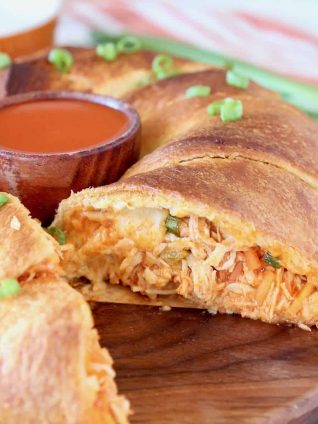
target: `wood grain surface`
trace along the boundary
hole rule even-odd
[[[128,305],[94,304],[93,308],[96,324],[100,333],[102,345],[107,346],[114,358],[120,392],[125,394],[130,399],[134,412],[131,423],[182,423],[186,424],[207,423],[258,423],[273,423],[312,424],[318,422],[318,332],[314,330],[310,333],[296,328],[275,326],[236,317],[220,315],[213,316],[206,312],[194,310],[173,310],[166,313],[158,308]]]

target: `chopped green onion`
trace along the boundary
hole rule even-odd
[[[7,53],[0,52],[0,69],[3,69],[11,65],[12,61],[10,57]]]
[[[0,208],[5,205],[8,201],[9,200],[8,196],[4,195],[6,194],[0,193]]]
[[[73,65],[73,58],[70,52],[64,49],[55,48],[50,51],[48,57],[48,61],[53,64],[56,69],[61,73],[68,73],[71,69]]]
[[[249,83],[249,79],[239,74],[232,70],[228,70],[226,74],[226,81],[229,85],[240,88],[245,89],[248,87]]]
[[[281,266],[279,262],[279,258],[277,257],[273,257],[270,252],[265,252],[262,259],[263,261],[276,269],[280,268]]]
[[[159,54],[154,57],[152,64],[152,68],[155,73],[162,70],[170,70],[172,67],[173,69],[174,62],[172,57],[167,55]]]
[[[65,233],[60,229],[56,227],[52,226],[46,229],[46,230],[51,236],[57,240],[60,245],[62,245],[66,244],[67,239]]]
[[[12,297],[16,295],[20,290],[21,289],[19,283],[16,279],[11,278],[7,278],[0,281],[0,299],[4,299]]]
[[[174,67],[174,61],[172,57],[166,55],[160,54],[154,57],[152,64],[152,69],[155,74],[157,79],[159,80],[167,78],[179,74],[179,73],[178,69]]]
[[[176,217],[169,214],[166,219],[165,224],[167,231],[179,237],[180,235],[180,231],[179,226],[181,222],[181,219]]]
[[[211,93],[211,89],[209,86],[199,85],[189,87],[186,91],[186,97],[188,98],[197,97],[206,97],[210,95]]]
[[[207,111],[208,115],[213,116],[219,115],[221,110],[221,106],[225,103],[225,100],[218,100],[211,103],[207,106]]]
[[[122,38],[117,42],[117,48],[118,52],[123,53],[133,53],[139,51],[141,48],[141,44],[140,40],[133,36],[126,36]]]
[[[226,103],[230,103],[234,101],[232,98],[229,97],[224,99],[215,101],[208,105],[207,108],[207,114],[213,116],[220,115],[221,111],[221,107]]]
[[[96,48],[96,55],[102,58],[106,61],[114,61],[117,57],[118,54],[117,51],[116,45],[112,42],[105,42],[107,43],[98,44]]]
[[[240,119],[243,115],[243,105],[241,101],[238,101],[232,100],[230,101],[225,101],[222,106],[221,104],[220,112],[220,116],[222,121],[225,122],[234,121]]]

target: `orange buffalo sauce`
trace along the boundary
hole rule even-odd
[[[104,143],[120,135],[127,130],[129,122],[127,116],[122,112],[109,107],[91,102],[76,100],[51,99],[47,100],[36,100],[4,107],[0,111],[0,149],[13,150],[41,153],[66,152],[81,150]]]

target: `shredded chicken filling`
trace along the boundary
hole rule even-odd
[[[28,282],[38,280],[42,282],[57,275],[62,275],[63,273],[62,269],[58,263],[55,255],[50,258],[46,259],[39,263],[28,268],[18,279],[21,284],[28,283]]]
[[[292,273],[278,263],[269,263],[264,260],[265,251],[258,246],[237,247],[236,239],[223,233],[212,223],[206,219],[193,216],[178,219],[178,235],[172,232],[163,225],[162,237],[146,249],[139,241],[137,230],[131,235],[120,234],[115,224],[116,216],[107,218],[99,211],[77,212],[68,221],[66,230],[73,245],[66,248],[66,271],[73,279],[83,276],[91,281],[95,288],[107,281],[113,284],[129,285],[133,291],[153,297],[160,295],[180,295],[208,308],[212,305],[223,305],[225,312],[238,312],[243,306],[246,311],[253,311],[256,307],[263,310],[265,319],[273,320],[275,314],[288,311],[288,314],[297,314],[306,299],[308,305],[317,303],[318,294],[313,283],[305,276]],[[151,237],[151,230],[144,228],[144,238]],[[307,308],[307,315],[311,313]]]

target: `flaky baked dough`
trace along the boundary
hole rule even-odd
[[[272,164],[298,176],[310,185],[318,188],[318,174],[317,123],[302,112],[280,99],[279,95],[261,87],[251,81],[248,88],[243,90],[226,84],[226,69],[212,69],[181,75],[146,86],[125,98],[137,109],[142,121],[143,134],[141,150],[141,156],[154,152],[127,171],[127,176],[187,160],[204,157],[241,157]],[[230,98],[243,101],[244,117],[236,121],[223,123],[218,116],[212,117],[207,114],[207,107],[212,101]],[[186,98],[185,93],[187,88],[198,84],[209,86],[212,94],[207,97]],[[165,145],[165,148],[152,152],[157,148]]]
[[[55,265],[59,262],[58,245],[53,238],[46,233],[41,227],[40,223],[30,218],[29,212],[20,202],[17,198],[6,193],[1,193],[9,198],[8,202],[0,208],[0,226],[1,230],[0,257],[0,279],[7,278],[17,278],[30,268],[44,261]]]
[[[0,248],[0,281],[4,278],[15,278],[20,280],[21,291],[12,298],[0,300],[0,424],[100,424],[104,423],[119,424],[128,422],[129,404],[125,399],[117,394],[112,367],[112,361],[107,351],[99,346],[97,333],[93,326],[93,320],[89,307],[80,294],[69,286],[62,276],[63,272],[59,266],[59,247],[55,240],[45,232],[37,221],[31,219],[28,210],[14,197],[3,192],[10,200],[0,208],[0,226],[2,237]],[[96,361],[103,369],[104,383],[100,384],[93,368]]]
[[[278,257],[285,268],[300,275],[317,275],[318,265],[317,243],[318,205],[318,173],[317,124],[304,114],[281,100],[277,95],[250,82],[249,87],[243,90],[226,84],[226,69],[204,69],[155,82],[140,89],[121,95],[139,111],[143,127],[142,154],[143,158],[127,171],[121,181],[110,186],[81,192],[62,202],[55,220],[56,225],[67,229],[67,221],[75,210],[104,210],[107,218],[107,209],[119,205],[132,208],[150,207],[169,210],[172,215],[183,217],[190,215],[205,218],[217,225],[222,225],[233,237],[246,240],[246,246],[258,246]],[[230,97],[243,103],[244,113],[241,119],[231,122],[222,122],[219,116],[209,116],[207,112],[208,103]],[[195,85],[208,85],[211,89],[211,96],[187,98],[186,89]],[[312,325],[312,318],[306,321]]]
[[[118,395],[111,370],[112,361],[106,350],[103,350],[103,363],[109,371],[108,379],[106,388],[99,391],[98,385],[93,376],[88,374],[87,368],[90,354],[95,351],[100,351],[97,333],[93,328],[93,319],[89,308],[80,294],[73,289],[64,281],[54,278],[24,284],[20,293],[14,298],[0,301],[0,424],[22,424],[106,424],[127,423],[127,401]]]

